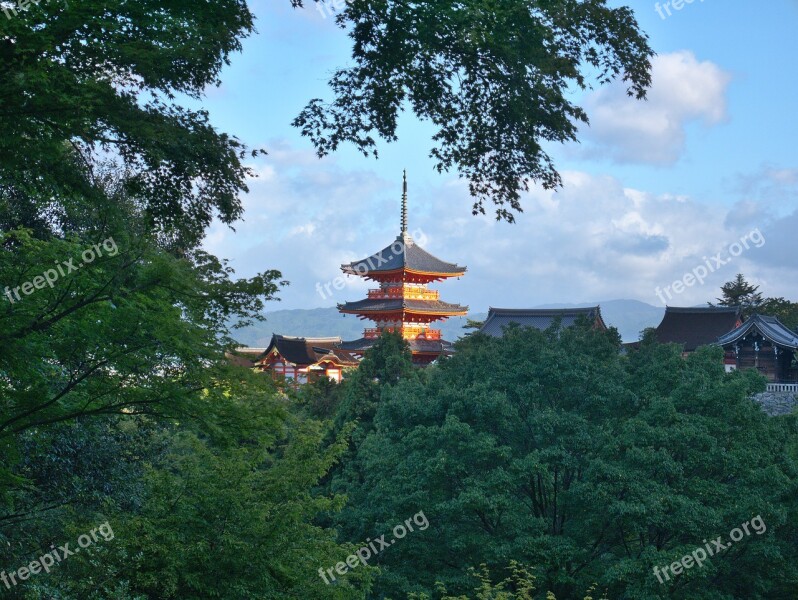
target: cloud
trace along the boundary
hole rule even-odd
[[[585,151],[592,157],[608,155],[617,162],[668,165],[675,163],[684,152],[688,124],[697,122],[708,128],[726,120],[726,91],[732,77],[710,61],[699,62],[691,52],[682,51],[656,56],[652,62],[652,85],[645,102],[628,97],[622,84],[613,84],[592,94],[587,99],[585,105],[592,125],[583,132],[588,144]]]
[[[794,209],[798,208],[798,169],[781,167],[770,164],[765,164],[755,171],[737,176],[732,185],[728,186],[732,193],[742,198],[729,212],[726,223],[730,226],[746,222],[758,221],[775,222],[780,218],[787,217]]]
[[[456,179],[441,179],[441,184],[427,187],[410,179],[410,228],[425,238],[424,247],[440,258],[469,267],[462,279],[436,284],[444,300],[468,304],[474,312],[484,312],[488,306],[532,306],[548,303],[576,303],[618,298],[632,298],[658,305],[655,289],[672,283],[758,226],[768,241],[763,248],[752,248],[709,276],[704,286],[692,286],[670,304],[691,306],[715,299],[719,287],[739,272],[762,285],[766,295],[795,295],[789,288],[798,271],[794,255],[794,232],[798,226],[798,212],[778,220],[741,200],[731,208],[704,203],[685,195],[655,194],[626,186],[618,178],[564,170],[564,188],[558,192],[534,189],[523,200],[525,211],[512,226],[486,216],[472,217],[466,183]],[[211,228],[205,248],[221,257],[231,258],[240,277],[275,267],[292,283],[281,294],[284,302],[275,308],[313,308],[361,298],[373,284],[350,276],[330,294],[320,294],[318,288],[341,277],[340,264],[367,256],[389,245],[399,233],[400,174],[391,182],[370,171],[345,169],[332,157],[319,161],[312,154],[270,142],[269,149],[282,148],[261,159],[257,169],[269,176],[254,181],[245,202],[245,219],[233,232],[218,223]]]

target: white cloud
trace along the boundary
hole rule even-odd
[[[429,189],[410,182],[410,230],[422,229],[427,250],[445,260],[469,266],[465,278],[436,285],[445,300],[469,304],[474,312],[484,312],[488,306],[519,306],[632,298],[657,305],[654,289],[671,283],[758,226],[767,238],[767,246],[750,250],[710,276],[703,286],[693,286],[670,302],[675,305],[697,305],[716,298],[719,286],[741,271],[752,280],[775,282],[765,294],[795,296],[794,290],[778,289],[794,281],[797,268],[790,250],[796,217],[775,222],[765,213],[739,205],[730,209],[702,203],[685,195],[659,194],[629,188],[616,178],[567,170],[563,175],[565,188],[557,192],[535,189],[523,199],[525,211],[512,226],[488,216],[472,217],[466,184],[462,180],[441,179],[441,185]],[[340,264],[365,257],[389,245],[398,233],[401,180],[387,181],[369,171],[352,171],[341,168],[335,159],[308,161],[310,154],[288,151],[263,158],[271,177],[253,182],[246,203],[245,222],[238,224],[236,234],[217,224],[212,228],[205,247],[222,257],[231,258],[241,277],[274,267],[292,282],[281,294],[285,302],[278,308],[313,308],[361,298],[370,284],[353,277],[330,297],[321,297],[315,284],[332,282],[341,275]]]
[[[636,163],[640,162],[666,165],[675,163],[684,152],[687,125],[696,121],[709,128],[726,120],[726,91],[732,77],[710,61],[699,62],[691,52],[681,51],[655,57],[652,62],[652,85],[645,102],[628,97],[623,84],[615,84],[591,94],[585,103],[592,125],[584,130],[584,137],[588,140],[587,153],[593,156],[609,155],[618,162]]]

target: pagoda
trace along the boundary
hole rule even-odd
[[[463,275],[467,268],[440,260],[417,245],[408,232],[407,223],[407,180],[405,171],[403,182],[400,234],[391,245],[365,259],[341,265],[342,271],[348,275],[356,275],[378,283],[378,288],[369,290],[366,299],[337,305],[340,313],[357,315],[361,319],[374,320],[375,327],[365,329],[363,338],[339,345],[342,349],[361,354],[375,343],[383,332],[398,333],[408,342],[415,365],[427,365],[442,355],[452,354],[452,343],[442,339],[440,330],[431,328],[431,324],[449,317],[466,315],[469,307],[440,301],[438,291],[428,289],[428,284]]]

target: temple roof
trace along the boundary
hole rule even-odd
[[[448,277],[459,276],[465,274],[466,268],[440,260],[417,245],[408,232],[402,232],[393,243],[382,250],[367,258],[350,263],[341,265],[342,272],[348,274],[368,277],[403,270],[410,270],[418,273]]]
[[[722,336],[718,340],[718,344],[724,346],[734,344],[749,334],[752,330],[756,331],[772,343],[776,345],[793,349],[798,349],[798,334],[788,328],[775,317],[755,314],[745,321],[743,324]]]
[[[275,350],[287,361],[299,366],[306,366],[314,364],[327,357],[333,357],[342,364],[357,364],[357,360],[346,351],[342,351],[339,347],[342,341],[340,337],[324,337],[314,338],[294,337],[274,334],[269,347],[257,359],[262,360]]]
[[[675,343],[683,345],[685,351],[692,352],[699,346],[712,344],[718,341],[718,338],[736,327],[741,321],[741,309],[737,307],[667,307],[663,319],[655,331],[656,339],[661,343]]]
[[[574,325],[580,317],[586,318],[589,322],[593,322],[603,329],[607,328],[602,318],[599,306],[583,308],[543,309],[515,309],[489,308],[489,313],[479,332],[495,337],[502,337],[504,327],[514,323],[522,327],[530,327],[541,330],[547,329],[559,318],[562,327],[569,327]]]
[[[441,315],[466,315],[469,307],[435,300],[414,300],[398,298],[390,299],[369,298],[353,302],[348,302],[338,305],[339,311],[353,314],[382,313],[401,312],[399,311]]]

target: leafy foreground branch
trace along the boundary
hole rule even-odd
[[[377,155],[376,137],[396,142],[399,113],[407,109],[436,128],[430,153],[439,171],[455,170],[468,181],[475,213],[485,213],[485,203],[495,203],[497,218],[513,222],[515,212],[521,211],[521,195],[533,181],[548,189],[560,186],[562,181],[545,146],[577,140],[578,125],[589,121],[583,108],[571,101],[573,89],[587,89],[620,78],[627,84],[628,94],[642,100],[650,83],[650,59],[654,54],[629,7],[608,8],[606,0],[516,0],[509,2],[460,1],[348,0],[336,18],[338,25],[347,30],[353,42],[352,53],[353,66],[336,71],[329,83],[334,97],[329,103],[319,98],[310,101],[293,123],[313,142],[320,157],[336,150],[343,143],[351,143],[365,155]],[[302,0],[292,0],[294,5],[302,6]]]

